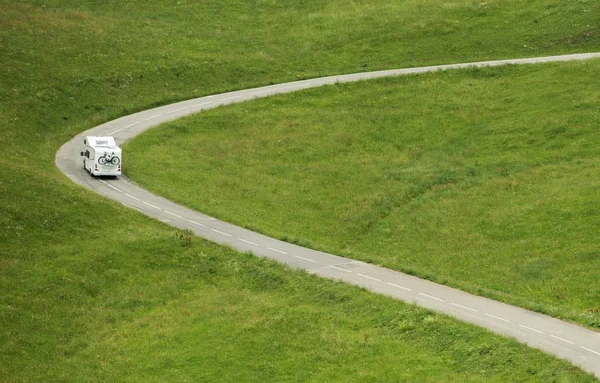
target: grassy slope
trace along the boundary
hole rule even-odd
[[[600,60],[591,62],[453,72],[330,87],[223,108],[180,120],[136,138],[127,147],[130,157],[128,172],[137,181],[158,193],[226,220],[255,228],[280,238],[421,275],[445,283],[600,328],[600,290],[592,288],[600,276],[597,230],[600,224],[598,211],[600,158],[600,134],[597,127],[600,116]]]
[[[190,250],[176,247],[175,232],[70,184],[54,167],[54,155],[59,146],[76,133],[114,117],[171,100],[317,75],[434,63],[597,50],[596,5],[555,1],[532,5],[525,1],[475,3],[465,1],[442,7],[436,2],[373,2],[349,5],[345,2],[286,2],[285,6],[266,2],[181,2],[5,1],[0,1],[0,140],[2,147],[0,182],[0,345],[0,380],[134,380],[143,374],[158,379],[202,372],[199,366],[232,366],[231,358],[214,359],[180,366],[198,347],[193,344],[179,349],[177,338],[153,344],[148,332],[161,326],[160,313],[181,321],[167,329],[176,337],[207,326],[200,315],[195,329],[176,317],[180,307],[194,308],[195,297],[203,291],[217,298],[190,269],[191,262],[201,268],[208,263],[185,252],[222,255],[226,262],[236,262],[240,256],[200,241]],[[495,346],[507,342],[455,323],[457,331],[474,331],[483,341],[466,344],[468,363],[454,365],[460,358],[448,354],[435,365],[440,380],[491,379],[506,380],[518,376],[547,381],[570,373],[573,380],[585,377],[566,365],[519,346]],[[275,266],[282,279],[301,278],[300,285],[323,285],[333,301],[356,291],[287,274]],[[367,333],[378,329],[373,312],[351,314],[360,307],[351,302],[348,311]],[[241,275],[227,294],[245,294],[235,285],[260,283],[260,271],[273,267],[244,260],[255,266],[257,276]],[[213,333],[208,349],[226,346],[219,338],[238,328],[238,315],[231,315],[222,332]],[[415,341],[446,344],[453,335],[444,322],[436,336]],[[325,357],[353,338],[343,334],[314,358]],[[329,300],[319,308],[307,303],[306,312],[322,310],[321,317],[337,317]],[[358,343],[338,365],[347,368],[362,355]],[[388,306],[407,312],[401,319],[428,315],[393,301]],[[434,354],[425,352],[414,363],[423,366]],[[316,331],[326,335],[327,324],[316,320]],[[159,361],[169,362],[160,351],[169,352],[172,366],[161,366]],[[381,381],[397,363],[396,359],[378,377]],[[408,362],[405,373],[423,374]],[[286,290],[274,290],[284,304]],[[133,338],[135,324],[139,324],[141,337]],[[233,374],[241,370],[222,368],[221,373]],[[259,348],[272,344],[267,340],[259,341]],[[503,356],[513,347],[514,357]],[[511,359],[516,366],[501,366]],[[204,307],[216,309],[218,305],[207,303]],[[434,315],[434,322],[448,320]],[[259,303],[248,309],[260,311]],[[534,375],[545,369],[547,376]],[[144,320],[153,322],[144,329]]]
[[[106,238],[93,233],[84,241],[72,241],[85,232],[69,233],[72,237],[52,239],[50,251],[17,251],[3,264],[2,357],[0,380],[5,381],[257,381],[483,381],[594,381],[592,377],[563,362],[509,340],[494,336],[478,328],[355,288],[310,276],[211,244],[109,203],[98,204],[97,198],[75,192],[67,195],[73,204],[100,205],[89,210],[97,227],[113,227],[113,237]],[[70,217],[65,224],[76,224]]]

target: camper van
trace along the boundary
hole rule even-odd
[[[122,157],[122,150],[117,146],[113,137],[86,136],[84,139],[85,150],[80,153],[83,158],[83,167],[93,176],[117,176],[121,175]]]

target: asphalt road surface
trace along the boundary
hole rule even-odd
[[[258,256],[272,259],[319,276],[339,280],[452,316],[517,340],[556,356],[570,361],[600,378],[600,333],[563,321],[517,307],[480,297],[392,270],[283,242],[213,218],[155,195],[133,183],[124,176],[118,178],[93,178],[83,168],[82,159],[79,154],[83,147],[83,137],[87,135],[112,136],[121,144],[148,129],[165,122],[215,107],[328,84],[462,68],[582,60],[600,58],[600,53],[582,54],[435,66],[332,76],[238,91],[189,100],[137,113],[111,121],[83,132],[62,146],[56,155],[56,165],[73,181],[145,214],[179,228],[192,230],[197,235],[244,252],[251,252]],[[125,153],[124,171],[127,166]]]

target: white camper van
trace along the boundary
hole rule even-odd
[[[117,146],[113,137],[86,136],[84,139],[85,151],[80,152],[83,159],[83,166],[92,176],[116,176],[121,175],[122,155],[122,150]]]

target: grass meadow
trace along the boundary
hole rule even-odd
[[[600,328],[600,290],[593,288],[600,275],[597,229],[600,225],[599,199],[600,135],[597,127],[600,120],[600,60],[591,62],[457,71],[333,86],[221,108],[180,120],[134,139],[127,147],[130,154],[129,174],[148,188],[199,210],[287,240],[412,273],[473,292]]]
[[[74,185],[55,168],[54,157],[60,145],[82,130],[123,115],[176,100],[231,90],[329,74],[453,62],[592,51],[600,49],[597,24],[598,5],[592,2],[464,1],[378,1],[351,4],[341,1],[236,1],[170,2],[162,0],[117,2],[77,1],[0,1],[0,226],[0,382],[247,380],[398,381],[593,381],[592,377],[569,365],[513,342],[435,314],[353,288],[321,280],[202,241],[144,217]]]
[[[272,381],[357,381],[365,382],[430,381],[572,381],[591,382],[595,379],[569,364],[512,341],[438,314],[337,282],[322,279],[216,245],[138,215],[123,207],[109,205],[111,217],[94,210],[96,227],[113,227],[111,239],[89,234],[82,246],[72,239],[82,237],[81,233],[71,233],[70,238],[55,240],[47,257],[22,251],[16,253],[3,271],[3,288],[2,333],[0,381],[94,382],[235,381],[257,382]]]

